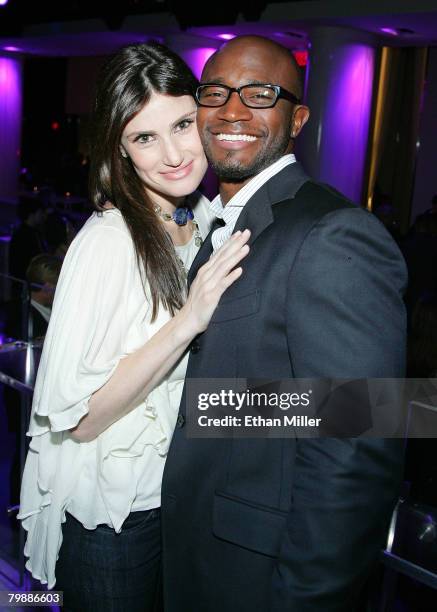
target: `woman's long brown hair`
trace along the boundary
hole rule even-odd
[[[172,315],[181,307],[185,288],[178,261],[172,242],[153,209],[153,205],[146,193],[142,182],[135,171],[129,158],[122,157],[120,150],[121,137],[126,124],[147,104],[152,92],[174,96],[193,95],[198,82],[189,68],[181,58],[159,43],[128,45],[114,55],[104,67],[98,80],[93,121],[90,176],[90,196],[96,209],[101,212],[108,201],[121,211],[132,238],[144,289],[149,285],[152,302],[152,322],[156,317],[159,306],[163,305]]]

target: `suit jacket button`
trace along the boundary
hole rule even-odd
[[[182,428],[184,426],[185,422],[185,418],[183,414],[181,413],[179,413],[177,418],[176,425],[178,428]]]
[[[200,350],[200,344],[198,340],[193,340],[193,341],[191,344],[190,349],[191,353],[195,354],[199,352]]]

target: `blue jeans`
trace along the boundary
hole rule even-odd
[[[71,515],[67,513],[67,520],[62,527],[63,539],[56,568],[56,582],[55,589],[64,592],[64,601],[63,612],[161,612],[161,551],[160,508],[154,510],[134,512],[127,517],[119,534],[105,525],[100,525],[94,530],[88,530]]]

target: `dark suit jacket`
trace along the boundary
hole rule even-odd
[[[351,612],[362,585],[379,552],[397,494],[402,464],[402,448],[399,440],[341,439],[187,439],[184,426],[185,390],[180,415],[165,468],[162,501],[165,612]],[[309,180],[298,164],[291,165],[267,182],[246,205],[235,229],[251,228],[251,252],[243,264],[244,274],[224,295],[206,332],[193,343],[187,376],[193,378],[234,377],[260,378],[327,377],[398,377],[404,375],[405,321],[402,293],[406,283],[406,271],[400,252],[384,228],[372,215],[356,207],[334,191]],[[207,238],[194,264],[194,272],[209,256],[212,246]]]

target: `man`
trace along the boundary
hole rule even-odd
[[[293,158],[294,141],[309,117],[309,110],[299,102],[302,92],[298,69],[288,51],[269,40],[250,36],[233,39],[212,56],[205,67],[198,92],[198,126],[206,153],[220,180],[220,195],[212,205],[227,224],[214,230],[204,244],[192,269],[190,278],[232,232],[250,228],[250,253],[244,261],[242,277],[223,295],[208,329],[192,345],[187,378],[266,378],[274,379],[324,377],[340,378],[397,377],[404,374],[405,318],[401,295],[407,278],[399,251],[379,221],[327,187],[312,182]],[[167,462],[163,485],[164,598],[166,612],[351,612],[379,553],[397,493],[402,461],[400,440],[328,439],[187,439],[185,432],[186,391]]]
[[[60,273],[62,265],[62,258],[48,254],[40,254],[32,259],[26,272],[26,278],[30,285],[31,290],[31,294],[29,318],[29,338],[34,339],[40,337],[45,336],[50,318],[57,283]]]
[[[62,265],[62,259],[53,255],[42,253],[32,258],[25,273],[25,277],[30,286],[30,301],[27,321],[23,322],[22,301],[13,300],[6,305],[6,317],[5,332],[10,338],[32,341],[45,336],[50,318],[56,286]]]

